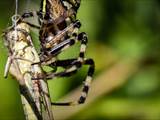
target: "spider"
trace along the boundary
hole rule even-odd
[[[32,65],[36,64],[40,64],[42,66],[49,66],[55,68],[59,67],[63,67],[65,71],[55,72],[44,72],[44,74],[38,74],[40,75],[36,78],[32,78],[32,80],[43,79],[49,80],[50,79],[58,77],[66,77],[71,76],[71,75],[76,73],[82,66],[83,65],[89,65],[89,67],[87,75],[84,81],[84,85],[82,90],[81,95],[77,101],[60,103],[52,103],[52,105],[66,106],[73,105],[81,104],[85,102],[89,89],[94,72],[95,66],[93,59],[89,58],[85,58],[85,53],[88,40],[87,36],[85,32],[79,32],[79,27],[80,29],[81,25],[80,21],[76,19],[76,17],[77,11],[80,5],[80,0],[42,0],[40,9],[36,14],[39,18],[39,23],[40,27],[36,26],[32,24],[28,23],[31,27],[34,27],[39,29],[39,38],[41,46],[40,58],[40,62],[39,63],[35,63]],[[73,46],[76,42],[80,42],[81,43],[79,56],[76,58],[61,60],[60,60],[56,57],[62,52],[71,46]],[[23,18],[26,18],[35,16],[36,15],[32,12],[27,12],[22,15]]]

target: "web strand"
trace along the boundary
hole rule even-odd
[[[15,40],[18,36],[17,35],[17,22],[18,10],[18,0],[16,0],[15,3],[15,16],[14,14],[15,17],[13,23],[14,21],[15,29]]]
[[[16,0],[15,7],[16,5],[15,10],[15,15],[17,15],[18,11],[18,0]]]

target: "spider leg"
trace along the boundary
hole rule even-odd
[[[54,66],[66,68],[72,65],[73,62],[77,60],[78,59],[73,58],[72,59],[62,60],[58,60],[50,64],[51,67],[56,67]]]
[[[87,72],[87,77],[85,78],[84,85],[82,90],[81,95],[77,101],[70,102],[58,103],[52,103],[52,105],[67,106],[74,105],[83,104],[85,102],[89,89],[91,83],[92,77],[93,76],[95,67],[94,62],[92,59],[85,59],[83,62],[73,59],[73,63],[72,60],[72,59],[70,60],[58,61],[54,64],[60,66],[67,65],[65,66],[70,66],[70,67],[61,72],[53,73],[48,73],[44,76],[43,76],[36,78],[32,78],[32,80],[42,79],[46,79],[48,80],[52,78],[61,77],[68,77],[77,72],[78,69],[83,65],[89,65],[88,74]],[[62,65],[59,65],[60,64]]]
[[[52,48],[49,52],[49,54],[54,55],[60,54],[60,53],[71,46],[75,44],[76,40],[77,39],[71,38],[68,39],[60,43],[56,46]]]
[[[48,65],[49,66],[54,69],[52,70],[46,74],[45,70],[44,73],[45,74],[40,74],[38,78],[32,78],[32,80],[46,79],[45,75],[46,77],[47,75],[48,74],[52,74],[50,73],[56,72],[57,68],[57,67],[61,67],[65,68],[65,69],[70,67],[74,65],[75,64],[77,64],[72,62],[77,61],[77,59],[75,58],[71,58],[73,59],[61,60],[57,60],[53,62]],[[41,65],[43,65],[39,62],[31,64],[33,65],[37,65],[35,64]]]
[[[53,103],[52,104],[52,105],[67,106],[82,104],[84,103],[88,94],[88,93],[92,79],[92,77],[94,73],[95,65],[93,60],[91,59],[85,59],[83,63],[78,61],[74,62],[74,65],[68,69],[67,69],[63,72],[58,73],[54,73],[48,76],[47,78],[50,79],[52,77],[63,77],[70,76],[77,71],[78,67],[79,68],[83,65],[89,65],[89,67],[87,75],[84,81],[84,84],[82,90],[81,95],[77,101],[67,102],[57,103],[59,102]]]
[[[82,33],[78,34],[78,40],[81,41],[80,50],[79,56],[78,60],[81,61],[83,61],[85,56],[86,47],[87,47],[88,40],[87,36],[85,32],[80,32]]]
[[[65,65],[66,69],[64,71],[55,73],[51,72],[46,73],[42,75],[41,73],[38,77],[39,78],[32,78],[32,80],[47,79],[47,80],[51,79],[55,77],[68,77],[75,73],[76,71],[77,73],[78,68],[82,67],[81,66],[81,62],[79,61],[76,60],[78,59],[71,59],[67,60],[60,60],[55,62],[54,65],[56,67]],[[53,64],[52,65],[53,67]]]

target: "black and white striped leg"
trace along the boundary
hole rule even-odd
[[[50,74],[54,72],[54,73],[55,73],[57,69],[57,67],[62,67],[66,69],[67,68],[71,67],[75,64],[77,63],[73,63],[77,61],[77,59],[73,58],[74,59],[61,60],[57,60],[50,64],[48,65],[53,68],[54,68],[54,71],[53,70],[47,73]],[[45,78],[46,75],[39,75],[39,77],[37,78],[31,78],[34,80],[43,79],[41,78],[46,79],[46,76]],[[39,62],[35,63],[31,64],[33,65],[38,64],[42,64]],[[44,70],[44,74],[46,73]],[[57,76],[59,75],[54,75]]]
[[[58,55],[59,54],[66,49],[75,44],[76,39],[72,38],[70,38],[60,43],[56,46],[52,48],[51,49],[48,53],[51,55]]]
[[[52,103],[52,105],[67,106],[82,104],[85,102],[90,86],[93,74],[94,74],[95,65],[93,60],[91,59],[87,59],[82,62],[78,61],[74,59],[73,58],[73,63],[72,60],[66,60],[57,62],[55,65],[60,66],[66,65],[65,66],[73,65],[65,70],[66,71],[55,73],[48,73],[44,76],[40,76],[37,78],[33,78],[33,80],[41,79],[45,79],[43,78],[50,80],[48,79],[59,77],[68,77],[77,72],[77,71],[83,64],[85,65],[89,65],[88,74],[87,72],[87,77],[85,79],[84,84],[81,95],[77,101],[69,102],[59,103],[55,102],[57,103]]]
[[[81,61],[83,61],[85,56],[86,47],[87,47],[88,40],[87,36],[85,32],[81,32],[83,33],[78,34],[78,40],[81,41],[80,51],[78,60]]]
[[[72,59],[62,60],[58,60],[50,64],[51,67],[56,67],[54,66],[58,67],[61,67],[66,68],[72,65],[74,61],[78,60],[74,58]]]
[[[87,72],[87,77],[85,78],[84,85],[82,90],[81,95],[77,101],[69,102],[59,103],[55,102],[57,103],[52,103],[52,105],[65,106],[70,106],[74,105],[83,104],[85,101],[88,94],[88,93],[92,79],[94,73],[95,65],[93,60],[91,59],[85,59],[83,64],[85,65],[89,65],[88,74]],[[64,74],[61,73],[59,77],[63,77],[64,75],[65,74],[69,74],[67,73],[62,73]],[[71,74],[71,71],[70,72]]]
[[[39,75],[38,78],[32,78],[32,80],[47,79],[47,80],[58,77],[68,77],[77,72],[77,71],[81,66],[82,65],[81,62],[74,59],[69,59],[71,60],[66,60],[54,62],[57,64],[55,64],[56,66],[55,67],[61,66],[65,65],[67,67],[64,71],[55,73],[49,72],[42,75]]]

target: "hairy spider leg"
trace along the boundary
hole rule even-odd
[[[53,103],[52,104],[52,105],[65,106],[71,106],[85,103],[88,93],[89,89],[90,89],[90,85],[92,81],[93,73],[94,75],[95,65],[93,59],[85,59],[83,63],[81,62],[80,61],[81,65],[79,66],[85,65],[89,65],[89,67],[88,71],[87,76],[84,81],[84,83],[81,94],[78,100],[77,101],[67,102],[61,102],[57,103],[59,102]],[[59,77],[63,76],[61,77],[65,76],[65,74],[65,73],[62,74],[61,72],[61,75]],[[73,73],[71,70],[70,73]],[[67,73],[66,73],[67,76],[69,74]]]

